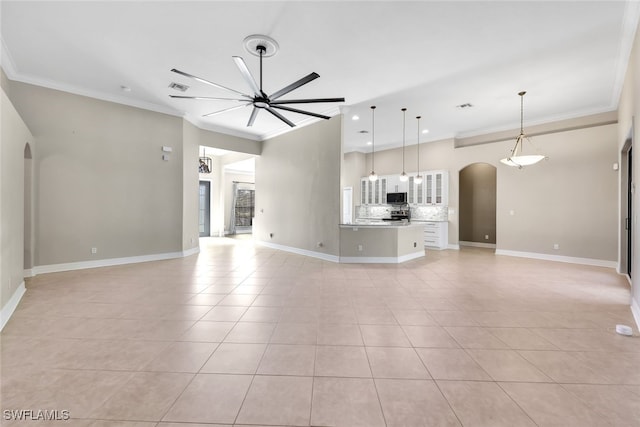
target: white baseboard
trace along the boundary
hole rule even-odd
[[[340,260],[338,256],[334,255],[302,249],[268,242],[264,241],[256,240],[255,242],[260,245],[270,248],[284,251],[301,255],[317,258],[328,261],[333,262],[339,262]]]
[[[586,265],[604,267],[612,268],[615,269],[617,265],[617,261],[602,260],[586,258],[563,256],[553,255],[547,254],[526,252],[496,249],[495,254],[500,255],[536,259],[561,262]]]
[[[164,260],[186,257],[197,253],[200,251],[199,247],[189,249],[179,252],[146,255],[130,257],[116,258],[97,260],[45,265],[41,266],[37,266],[32,269],[33,275],[85,269],[120,265]]]
[[[373,263],[388,264],[397,264],[405,262],[411,260],[424,257],[426,252],[424,250],[409,254],[398,257],[340,257],[339,260],[340,263],[356,263],[369,264]]]
[[[638,330],[640,330],[640,306],[637,301],[633,298],[632,299],[631,306],[631,310],[637,326]]]
[[[29,268],[31,269],[24,269],[23,273],[23,277],[25,277],[26,278],[35,276],[35,274],[33,270],[33,268]]]
[[[456,250],[460,250],[460,245],[458,244],[448,244],[447,249]]]
[[[0,331],[2,331],[8,321],[13,314],[25,292],[26,292],[25,282],[23,280],[15,291],[10,299],[0,311]]]
[[[473,247],[486,248],[491,248],[495,249],[496,248],[496,244],[488,243],[477,242],[465,241],[459,241],[459,246]]]

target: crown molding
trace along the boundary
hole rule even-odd
[[[620,43],[618,49],[616,69],[616,77],[612,92],[611,107],[617,109],[624,84],[635,37],[640,19],[640,2],[636,1],[627,1],[625,5],[625,9],[623,17],[622,27],[620,33]]]
[[[18,73],[16,69],[15,62],[8,48],[5,43],[3,38],[0,35],[0,65],[3,69],[9,79],[15,80]]]

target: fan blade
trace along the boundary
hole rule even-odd
[[[269,103],[273,105],[288,104],[294,104],[311,103],[334,102],[344,102],[346,98],[319,98],[317,99],[308,99],[286,100],[282,100],[272,101]]]
[[[207,80],[187,73],[176,69],[171,69],[172,72],[179,74],[183,76],[191,78],[202,83],[208,84],[217,88],[226,90],[240,95],[247,98],[252,99],[250,96],[230,88],[214,83]]]
[[[288,107],[280,105],[271,105],[272,108],[275,108],[293,112],[297,113],[316,117],[328,120],[328,119],[332,118],[328,116],[315,113],[301,110]]]
[[[265,109],[278,118],[284,122],[291,127],[295,127],[295,124],[287,119],[276,111],[270,107],[265,107]]]
[[[242,102],[246,102],[248,100],[244,99],[228,98],[213,97],[191,96],[190,96],[168,95],[172,98],[185,99],[210,100],[225,100]]]
[[[287,86],[272,94],[269,98],[272,101],[298,88],[299,87],[312,81],[321,76],[314,72]]]
[[[253,124],[256,118],[260,108],[254,107],[248,122],[247,125],[247,127],[251,127]]]
[[[243,77],[253,91],[256,96],[261,96],[261,92],[255,80],[251,74],[242,57],[237,56],[233,56],[235,63]]]
[[[246,105],[250,105],[250,103],[246,103],[248,104],[245,104],[228,108],[210,113],[204,115],[201,117],[206,117],[215,115],[230,111],[242,108],[248,106]]]

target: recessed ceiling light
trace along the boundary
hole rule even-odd
[[[356,133],[364,134],[368,134],[370,132],[367,130],[361,130]]]
[[[123,92],[131,92],[131,88],[127,86],[123,85],[120,86],[120,87]]]
[[[460,109],[464,109],[473,107],[474,106],[470,103],[462,103],[464,104],[457,105],[456,108]]]
[[[368,145],[372,145],[372,141],[367,141],[366,145],[367,144]]]
[[[423,129],[422,132],[422,134],[426,134],[430,132],[429,131],[428,129]]]
[[[359,116],[357,115],[353,115],[352,118],[352,120],[356,121],[359,120]]]

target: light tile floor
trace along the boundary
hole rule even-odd
[[[398,265],[342,265],[256,246],[249,240],[203,238],[201,254],[183,259],[43,275],[28,280],[27,293],[1,335],[2,410],[69,410],[71,421],[35,422],[38,426],[198,427],[202,425],[363,426],[640,426],[640,340],[629,308],[630,290],[627,281],[610,269],[498,256],[487,250],[429,251],[426,258]],[[634,325],[635,337],[622,337],[614,333],[616,323]],[[3,411],[2,426],[26,424],[7,420]]]

